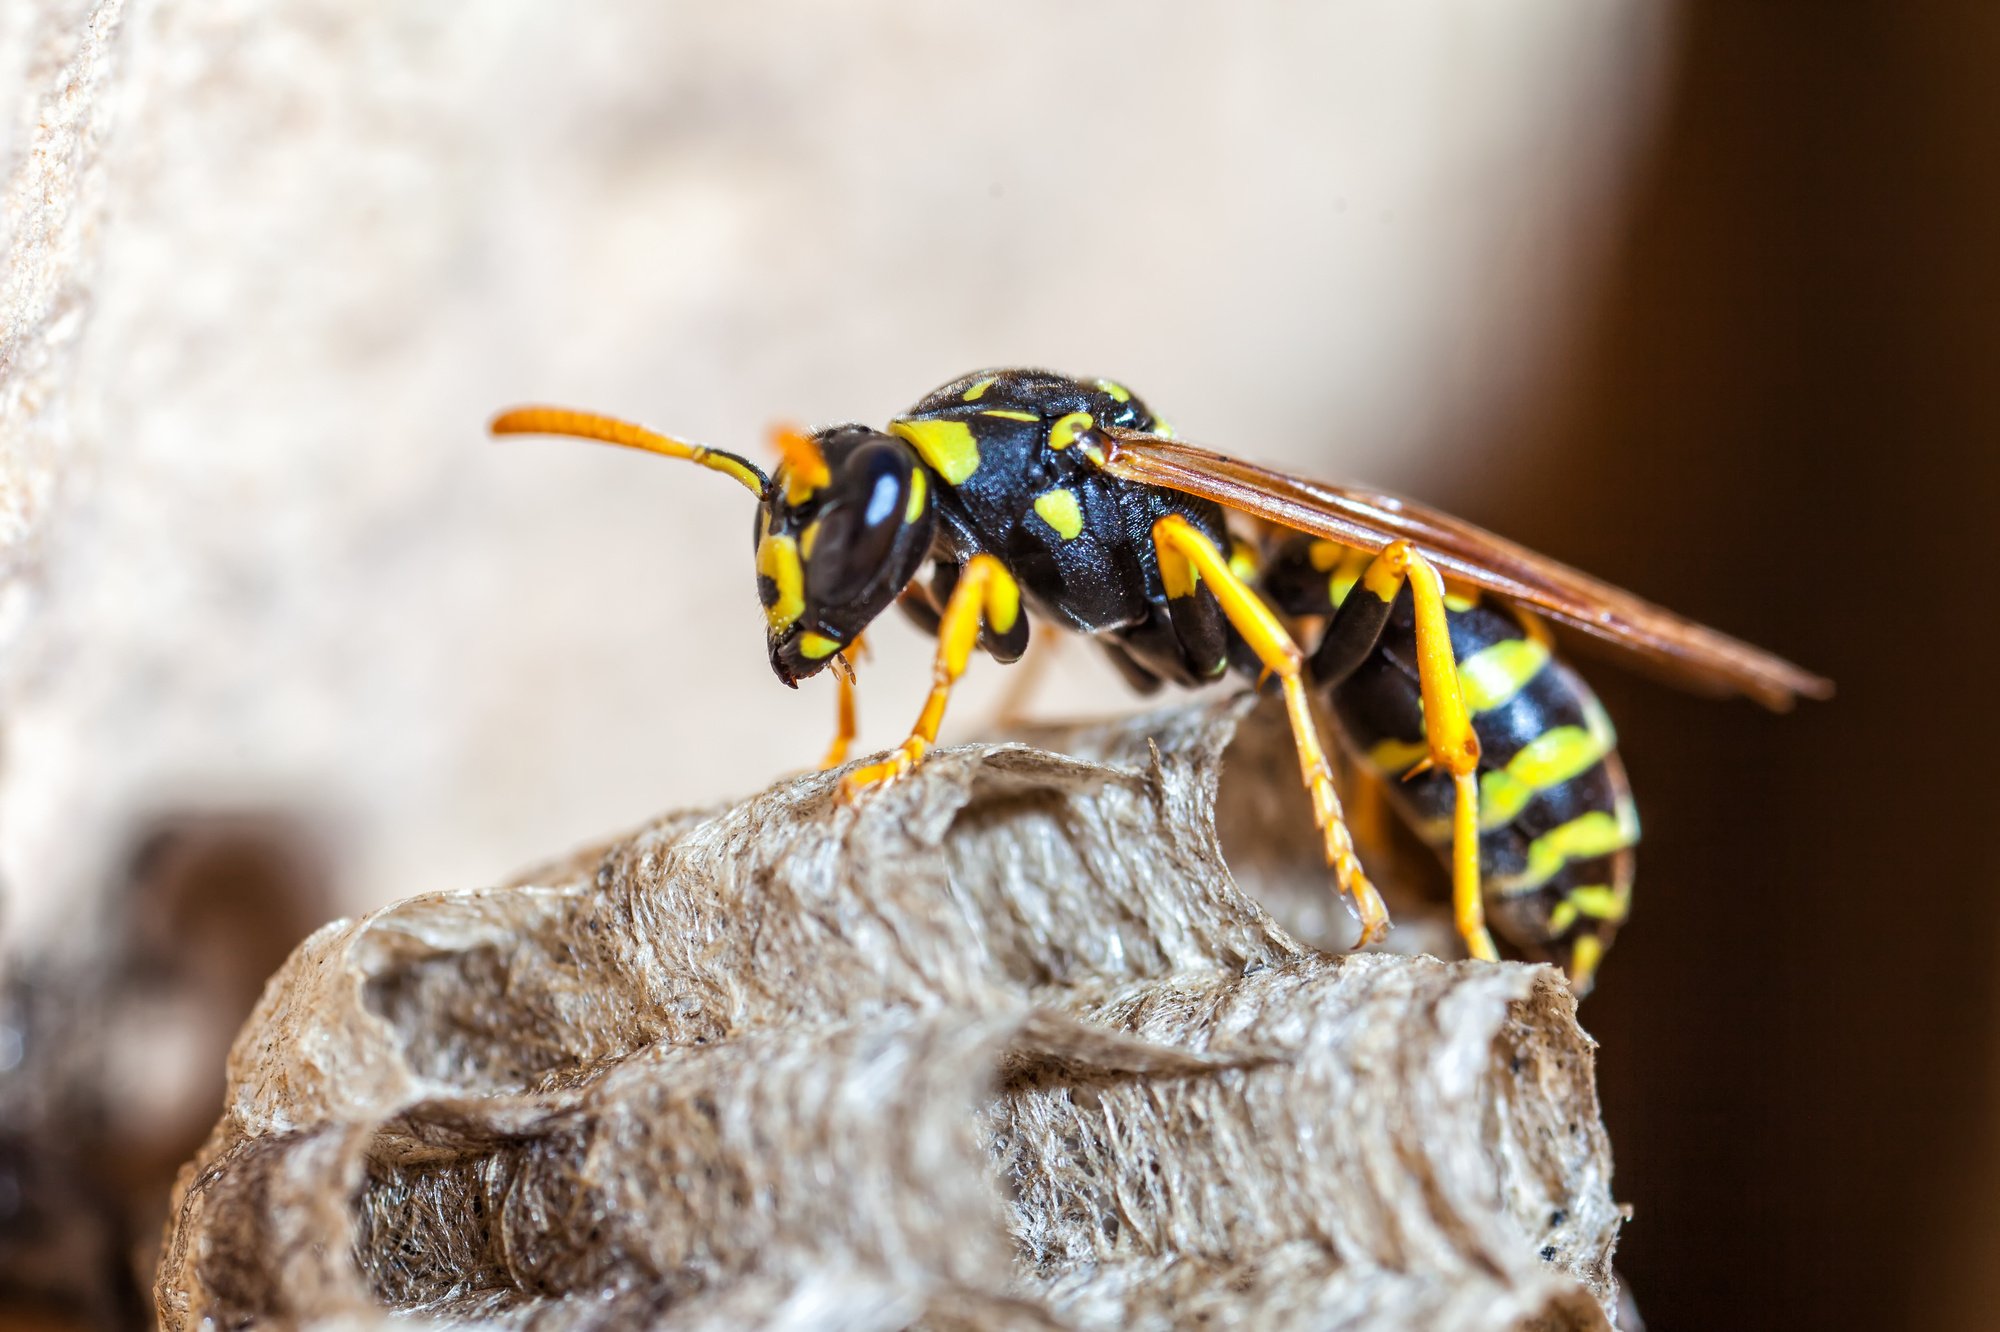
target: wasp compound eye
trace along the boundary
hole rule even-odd
[[[857,600],[890,570],[899,537],[907,521],[912,467],[901,447],[884,441],[862,445],[842,465],[833,496],[818,517],[806,565],[806,586],[816,605],[837,606]]]

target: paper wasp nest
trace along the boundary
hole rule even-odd
[[[800,776],[732,807],[679,815],[495,889],[424,896],[316,932],[277,974],[233,1051],[226,1115],[182,1178],[157,1287],[166,1328],[263,1318],[366,1325],[387,1309],[438,1323],[535,1327],[1148,1328],[1199,1326],[1467,1329],[1605,1327],[1616,1302],[1609,1260],[1621,1220],[1594,1093],[1592,1049],[1553,970],[1324,953],[1285,933],[1224,868],[1215,820],[1218,761],[1246,705],[1228,701],[1065,735],[1067,757],[1015,744],[940,751],[913,778],[848,810],[829,775]],[[1249,816],[1289,800],[1290,768],[1241,762],[1222,806]]]

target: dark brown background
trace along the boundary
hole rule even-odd
[[[1685,698],[1612,671],[1595,671],[1623,735],[1648,825],[1634,926],[1620,942],[1584,1020],[1601,1042],[1602,1097],[1618,1157],[1618,1193],[1636,1208],[1619,1259],[1651,1327],[1991,1326],[2000,1247],[1995,1160],[1993,945],[2000,932],[1991,853],[1995,690],[1990,571],[2000,402],[1989,389],[2000,302],[1999,9],[1716,4],[1688,10],[1661,136],[1631,198],[1616,261],[1565,373],[1537,409],[1515,424],[1518,471],[1457,480],[1459,509],[1835,676],[1840,697],[1783,719]]]

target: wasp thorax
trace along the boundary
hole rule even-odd
[[[859,425],[843,425],[785,441],[786,461],[776,474],[759,511],[757,534],[758,589],[765,610],[773,671],[788,685],[817,672],[890,605],[922,567],[936,526],[928,472],[914,451],[903,441]]]

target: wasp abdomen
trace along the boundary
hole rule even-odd
[[[1514,943],[1587,977],[1629,909],[1638,824],[1611,722],[1590,687],[1553,653],[1547,630],[1529,615],[1494,600],[1454,594],[1446,598],[1446,620],[1467,706],[1481,750],[1478,772],[1481,884],[1496,925]],[[1411,592],[1397,594],[1371,650],[1352,668],[1338,667],[1330,698],[1346,747],[1384,783],[1392,805],[1427,844],[1449,852],[1454,791],[1449,775],[1436,769],[1407,776],[1428,757],[1415,648],[1415,614]],[[1331,615],[1354,593],[1369,557],[1318,542],[1296,542],[1274,559],[1266,581],[1274,601],[1293,614]]]

